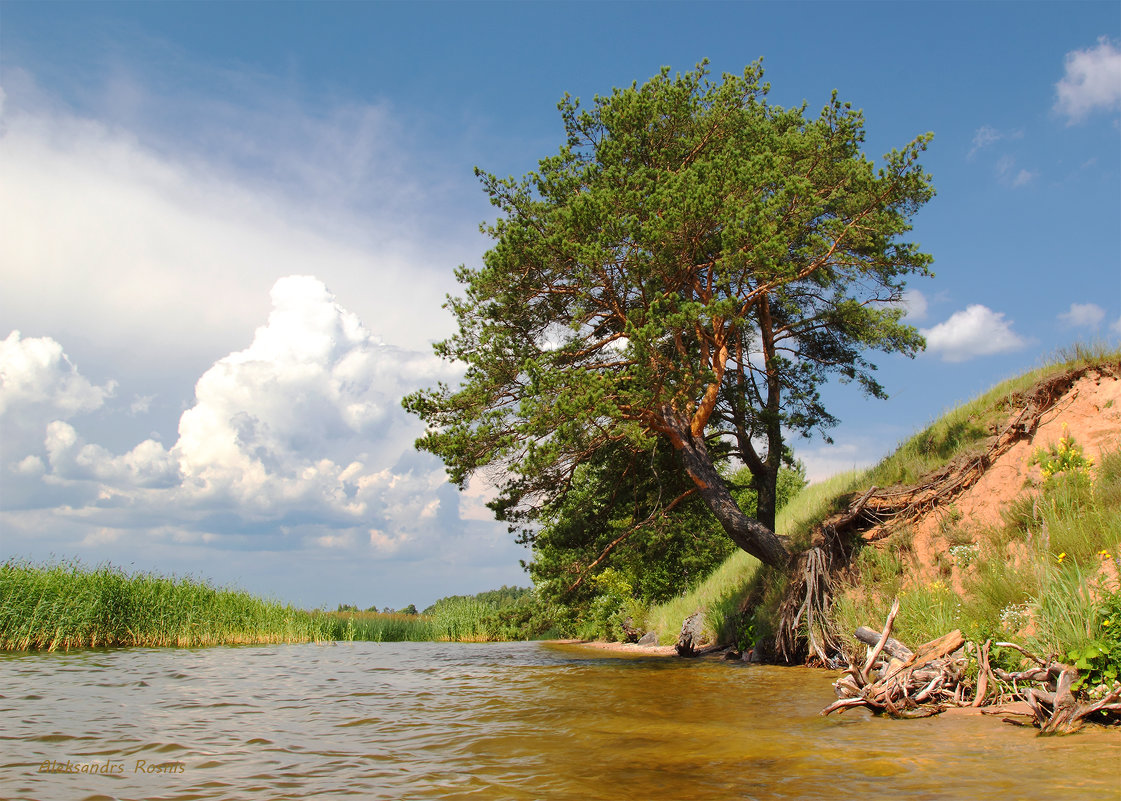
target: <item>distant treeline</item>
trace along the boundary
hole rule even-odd
[[[361,611],[354,605],[342,604],[337,611],[328,615],[336,627],[332,639],[380,641],[501,641],[532,639],[553,636],[556,632],[531,588],[504,586],[500,588],[471,595],[458,595],[441,598],[418,614],[413,604],[400,610],[377,612],[376,607]]]

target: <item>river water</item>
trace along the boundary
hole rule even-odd
[[[879,796],[912,799],[1121,799],[1121,732],[1094,730],[1063,738],[1044,738],[992,718],[951,716],[905,722],[876,718],[860,710],[822,719],[818,712],[833,699],[829,673],[804,669],[621,655],[556,644],[343,643],[336,646],[310,645],[193,649],[128,649],[0,656],[0,799],[294,799],[307,797],[381,799],[830,799]]]

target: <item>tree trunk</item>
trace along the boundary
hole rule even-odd
[[[757,500],[756,517],[759,522],[773,531],[776,523],[777,474],[767,468],[758,473],[753,473]]]
[[[745,514],[734,500],[725,482],[716,469],[702,437],[694,437],[688,425],[680,420],[670,409],[664,412],[666,425],[671,429],[671,440],[681,457],[686,471],[697,487],[698,493],[731,539],[737,546],[770,566],[785,570],[789,565],[791,555],[772,529]]]

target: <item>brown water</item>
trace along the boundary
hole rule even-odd
[[[977,716],[891,722],[859,711],[823,719],[817,712],[833,699],[827,673],[801,669],[620,656],[553,644],[352,644],[330,647],[310,645],[181,650],[155,649],[0,655],[0,797],[26,799],[281,799],[306,797],[384,799],[821,799],[888,797],[904,799],[1121,799],[1121,732],[1096,730],[1065,738],[1039,738],[1031,731]],[[108,773],[74,772],[93,766]]]

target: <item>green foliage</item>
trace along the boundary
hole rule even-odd
[[[448,300],[459,332],[435,347],[439,356],[468,365],[462,385],[417,392],[403,402],[429,426],[417,446],[440,456],[460,486],[479,468],[499,464],[504,470],[494,511],[525,534],[565,503],[564,495],[581,489],[580,467],[659,461],[658,444],[677,453],[679,479],[658,482],[663,491],[689,482],[735,544],[773,564],[786,565],[787,553],[771,531],[785,431],[809,433],[835,424],[817,390],[832,374],[882,398],[867,351],[914,354],[924,343],[899,306],[906,278],[927,273],[931,258],[903,239],[911,217],[934,193],[918,162],[929,134],[886,156],[879,170],[862,154],[863,116],[833,96],[817,117],[768,103],[759,64],[713,83],[704,65],[673,78],[666,69],[649,81],[596,98],[589,109],[566,97],[560,104],[566,143],[522,181],[477,172],[500,218],[485,230],[496,242],[479,267],[458,269],[465,295]],[[716,466],[734,458],[748,465],[758,494],[755,522],[738,508]],[[666,512],[680,504],[681,492],[653,493],[653,511]]]
[[[621,638],[621,621],[629,617],[637,624],[647,606],[662,604],[683,595],[710,575],[735,549],[708,510],[696,497],[676,508],[673,514],[651,520],[646,516],[654,507],[650,496],[642,497],[642,490],[654,495],[659,462],[654,462],[636,485],[609,481],[614,471],[593,472],[588,464],[578,470],[578,483],[561,507],[532,538],[534,557],[528,568],[542,597],[549,601],[567,623],[558,622],[562,630],[587,638]],[[781,510],[806,484],[802,465],[780,470],[777,497]],[[731,478],[736,499],[750,515],[756,500],[746,469]],[[605,600],[601,576],[608,570],[628,586],[627,595]],[[680,479],[680,474],[667,469],[663,475]],[[669,462],[673,455],[663,450],[663,460]],[[579,580],[576,590],[569,589]]]
[[[1091,641],[1068,652],[1067,657],[1080,672],[1078,687],[1092,687],[1103,684],[1110,686],[1121,677],[1121,592],[1114,592],[1106,597],[1096,609],[1092,622],[1093,629]]]
[[[624,575],[637,599],[657,603],[677,594],[705,576],[729,554],[734,547],[698,497],[687,498],[668,514],[658,513],[661,496],[667,493],[680,493],[688,490],[674,464],[674,455],[668,447],[656,448],[650,460],[634,464],[625,450],[608,450],[577,468],[570,489],[557,503],[540,509],[541,529],[524,535],[521,541],[533,546],[533,559],[527,567],[535,585],[549,601],[581,608],[591,602],[595,584],[586,580],[609,566]]]
[[[646,627],[657,632],[661,643],[672,643],[677,637],[683,620],[698,608],[705,610],[706,620],[714,632],[730,639],[742,624],[745,614],[754,627],[757,641],[766,641],[772,634],[776,610],[781,602],[787,579],[784,571],[761,568],[759,561],[743,551],[736,550],[706,578],[688,591],[651,608],[646,617]],[[802,541],[813,524],[832,511],[836,497],[852,486],[857,477],[857,473],[849,472],[804,488],[779,510],[776,527],[780,534],[796,542]]]
[[[450,596],[440,599],[423,611],[423,615],[431,624],[431,630],[425,639],[460,641],[500,641],[536,639],[547,635],[554,625],[555,614],[534,589],[503,585],[503,587],[469,596]]]
[[[1116,590],[1110,591],[1109,577],[1116,574],[1102,563],[1117,560],[1121,546],[1121,451],[1104,454],[1092,482],[1078,460],[1068,460],[1078,475],[1056,470],[1037,492],[1030,492],[1011,506],[1003,528],[974,531],[975,544],[954,546],[950,552],[962,572],[963,593],[959,596],[945,580],[917,587],[905,582],[906,576],[895,576],[891,552],[870,556],[866,547],[855,561],[861,580],[840,595],[834,607],[835,618],[845,631],[884,619],[893,594],[900,593],[901,607],[895,635],[906,642],[919,643],[958,627],[975,643],[990,638],[1020,640],[1037,653],[1070,658],[1085,672],[1083,687],[1103,682],[1118,669],[1121,608]],[[1053,451],[1057,455],[1081,452],[1069,437]],[[1012,541],[1027,554],[1018,561],[1011,559],[1006,546]],[[1019,657],[1010,652],[1001,657],[1011,667]]]
[[[1002,552],[989,552],[979,558],[972,571],[968,572],[963,579],[967,607],[965,615],[975,626],[968,634],[978,641],[990,636],[1007,639],[1016,637],[1031,621],[1033,614],[1031,599],[1032,592],[1039,586],[1035,571],[1029,566],[1018,567],[1010,562]]]
[[[595,594],[580,626],[580,637],[587,639],[603,639],[609,641],[620,641],[625,639],[624,624],[629,620],[632,627],[642,626],[645,610],[645,606],[634,598],[634,589],[623,574],[610,567],[597,574],[592,581],[595,586]]]

